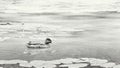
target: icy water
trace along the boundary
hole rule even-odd
[[[116,7],[116,5],[119,6],[119,1],[115,0],[109,0],[109,4],[107,0],[104,1],[104,3],[99,0],[95,2],[86,1],[80,0],[83,2],[78,2],[79,0],[75,2],[70,1],[62,2],[58,0],[58,1],[53,2],[51,1],[46,4],[46,0],[40,6],[38,0],[34,2],[31,2],[27,0],[14,1],[12,0],[10,2],[6,0],[0,2],[1,3],[0,7],[2,7],[0,10],[1,10],[0,17],[0,24],[1,22],[0,29],[0,58],[1,60],[6,59],[14,59],[35,60],[37,59],[42,60],[51,60],[70,57],[77,58],[86,57],[99,58],[103,58],[107,59],[111,61],[120,62],[120,41],[120,36],[119,38],[120,32],[120,18],[119,7]],[[29,49],[26,47],[26,43],[30,40],[37,40],[45,38],[46,37],[50,37],[53,41],[52,45],[51,43],[51,48],[45,49]],[[5,25],[6,22],[12,24],[10,25]],[[71,3],[73,7],[70,7]],[[85,12],[88,11],[89,9],[89,12]],[[57,5],[57,7],[54,6]],[[39,8],[42,7],[42,9]],[[7,4],[9,5],[4,5]]]
[[[1,37],[3,38],[7,37],[10,38],[3,41],[0,42],[0,59],[16,59],[33,60],[37,59],[44,60],[50,60],[63,58],[72,57],[74,58],[87,57],[104,58],[109,60],[119,62],[120,44],[120,40],[119,36],[120,32],[119,13],[117,12],[104,12],[100,13],[87,13],[87,15],[81,15],[61,14],[53,15],[55,14],[50,13],[47,15],[39,15],[23,14],[19,14],[12,16],[13,14],[10,14],[11,18],[5,18],[12,20],[13,25],[1,25]],[[42,39],[43,36],[51,37],[51,38],[53,41],[52,45],[51,43],[51,48],[47,49],[30,49],[26,48],[26,43],[30,40],[36,39],[39,40],[36,38]],[[20,26],[22,25],[18,23],[20,22],[24,22],[25,23],[24,26]],[[40,26],[41,31],[37,31],[35,28],[39,27]],[[16,22],[18,22],[17,24],[16,26]],[[8,20],[3,20],[6,21]],[[15,19],[15,23],[14,21]],[[24,29],[24,33],[23,31]]]

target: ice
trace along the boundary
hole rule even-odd
[[[37,68],[43,68],[41,67],[50,68],[56,67],[55,63],[56,64],[61,64],[54,61],[55,60],[51,61],[43,61],[39,60],[35,60],[33,61],[32,61],[29,63]]]
[[[59,66],[64,66],[68,65],[66,66],[75,67],[73,66],[80,67],[84,67],[88,65],[87,63],[73,64],[71,63],[77,61],[80,59],[71,58],[67,58],[65,59],[61,59],[57,60],[47,61],[35,60],[30,62],[30,64],[38,68],[43,67],[47,68],[45,67],[49,68],[50,67],[51,68],[56,67],[56,64],[61,64],[61,63],[65,64],[65,65],[61,65]]]
[[[60,65],[60,67],[64,67],[73,68],[77,68],[84,67],[88,66],[88,64],[82,63],[80,64],[74,64],[64,65]]]
[[[110,62],[106,63],[99,66],[109,68],[111,67],[114,67],[116,64],[112,62]]]
[[[99,62],[100,63],[107,63],[109,61],[105,59],[103,59],[91,58],[81,58],[81,60],[83,60],[87,62],[94,63]],[[97,62],[95,62],[95,61],[96,61]]]
[[[15,59],[17,60],[0,60],[0,64],[15,64],[19,63],[19,66],[24,67],[30,67],[41,68],[45,67],[43,68],[55,68],[58,64],[59,67],[63,67],[64,68],[64,67],[73,68],[81,68],[88,67],[89,66],[89,67],[92,66],[98,66],[106,68],[119,68],[120,66],[120,65],[116,65],[116,64],[112,62],[108,62],[108,61],[104,59],[90,58],[83,58],[79,59],[73,58],[68,58],[64,59],[52,60],[48,61],[38,60],[34,60],[29,62],[27,61],[17,59],[19,60]],[[84,60],[88,59],[86,60],[90,59],[88,60],[90,61],[84,62]],[[72,62],[76,62],[76,63],[72,63]],[[78,61],[80,63],[77,63]],[[90,64],[90,66],[89,65]]]
[[[82,60],[86,62],[89,62],[90,61],[89,58],[79,58]]]
[[[83,62],[78,59],[72,58],[65,58],[67,59],[63,59],[57,60],[57,62],[65,64],[72,64],[74,62]]]
[[[90,62],[92,66],[98,66],[102,64],[109,62],[108,61],[104,59],[90,59]]]
[[[18,63],[12,60],[0,60],[0,64],[16,64]]]
[[[17,64],[17,62],[11,61],[9,61],[9,60],[4,63],[6,64]]]
[[[38,60],[34,60],[30,62],[31,65],[35,67],[41,67],[41,65],[42,65],[46,62],[44,61]]]
[[[54,60],[50,61],[46,61],[48,65],[49,64],[60,64],[59,60]]]
[[[114,66],[112,67],[114,68],[120,68],[120,65],[116,65]]]
[[[44,68],[42,67],[46,68],[55,68],[56,66],[57,65],[48,64],[44,64],[39,67]]]
[[[65,64],[71,64],[73,62],[70,60],[64,59],[60,59],[59,62]]]
[[[25,63],[20,63],[20,66],[25,67],[31,67],[33,66],[29,63],[27,62]]]
[[[8,60],[0,60],[0,64],[5,64],[7,61]]]
[[[107,63],[109,61],[105,59],[103,59],[91,58],[81,58],[82,60],[90,63],[92,67],[93,66],[99,66]],[[114,64],[114,63],[113,62],[113,64]]]

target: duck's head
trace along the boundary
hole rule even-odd
[[[53,42],[52,41],[50,38],[46,38],[45,43],[47,45]]]

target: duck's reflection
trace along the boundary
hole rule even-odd
[[[24,54],[33,55],[39,54],[42,53],[54,53],[56,51],[51,49],[51,48],[39,49],[33,49],[27,48],[26,50],[25,48]]]

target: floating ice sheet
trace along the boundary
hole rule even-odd
[[[59,66],[65,68],[63,67],[74,68],[86,67],[89,65],[87,64],[83,63],[85,64],[82,63],[80,64],[73,64],[65,65],[61,65]]]
[[[114,66],[112,67],[114,68],[120,68],[120,65],[116,65]]]
[[[114,67],[116,64],[112,62],[110,62],[106,63],[99,66],[107,68]]]

